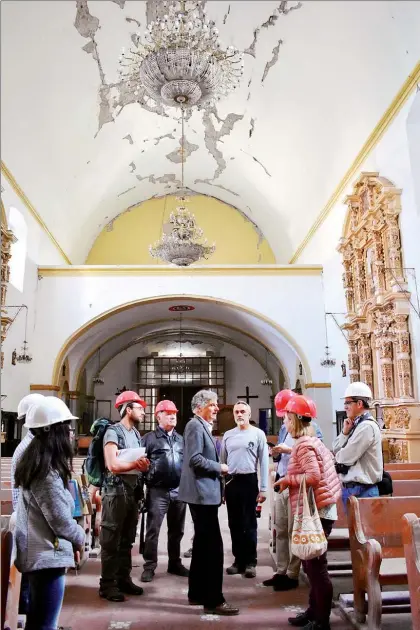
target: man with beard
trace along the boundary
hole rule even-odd
[[[269,463],[266,436],[262,430],[250,424],[251,412],[250,406],[245,401],[239,401],[234,405],[233,414],[237,427],[226,432],[223,439],[221,455],[221,461],[227,464],[229,472],[226,478],[225,493],[234,562],[226,571],[230,575],[241,573],[248,578],[256,577],[257,551],[257,529],[256,506],[263,503],[266,499]],[[257,471],[260,467],[260,489]]]
[[[125,600],[124,594],[140,595],[144,592],[141,587],[134,584],[131,578],[131,550],[135,540],[138,518],[138,502],[137,489],[140,483],[139,474],[148,470],[150,461],[144,456],[133,462],[122,462],[118,456],[118,451],[129,448],[140,448],[142,444],[138,428],[144,416],[145,401],[140,398],[136,392],[126,391],[117,397],[115,405],[119,412],[122,421],[108,427],[103,440],[104,458],[106,467],[102,489],[102,518],[100,538],[101,552],[101,563],[100,596],[110,601],[121,602]]]

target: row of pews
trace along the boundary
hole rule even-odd
[[[338,517],[329,540],[329,571],[332,579],[347,578],[352,581],[353,592],[340,594],[336,603],[343,615],[353,622],[366,624],[369,630],[379,630],[382,626],[382,614],[410,613],[414,630],[420,630],[420,463],[385,464],[393,479],[393,495],[375,498],[357,499],[352,497],[348,504],[348,515],[345,514],[341,501],[338,505]],[[274,493],[272,493],[270,521],[271,537],[270,547],[275,558],[276,532],[274,501]]]

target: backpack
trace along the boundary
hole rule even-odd
[[[104,482],[106,469],[103,446],[103,440],[106,432],[109,427],[113,427],[116,431],[118,436],[118,449],[126,448],[124,436],[118,425],[106,418],[101,418],[94,421],[89,432],[94,436],[88,449],[87,456],[82,466],[83,472],[87,475],[89,483],[96,487],[101,488]],[[137,430],[138,429],[134,429],[137,439],[141,445],[141,437]]]
[[[379,496],[393,495],[393,483],[391,475],[387,471],[383,470],[383,476],[381,481],[377,483],[378,490],[379,492]]]

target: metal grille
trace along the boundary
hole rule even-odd
[[[169,385],[180,386],[199,386],[204,389],[211,389],[217,393],[220,404],[225,404],[225,357],[139,357],[137,361],[138,379],[138,393],[148,404],[145,412],[144,431],[149,431],[155,429],[154,407],[160,399],[160,387]]]

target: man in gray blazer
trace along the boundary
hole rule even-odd
[[[188,598],[191,605],[203,605],[205,614],[234,615],[239,614],[239,609],[226,603],[222,592],[223,574],[223,545],[218,518],[218,509],[221,503],[221,477],[229,472],[227,465],[220,463],[215,444],[211,434],[213,422],[216,418],[218,410],[216,393],[209,390],[201,390],[194,395],[191,404],[194,417],[187,423],[184,433],[184,457],[178,499],[189,504],[194,526],[194,536],[190,569]]]

